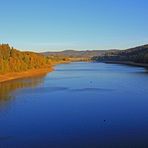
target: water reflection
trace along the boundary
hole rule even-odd
[[[15,96],[13,96],[12,92],[13,92],[19,89],[26,88],[33,88],[39,85],[43,82],[44,78],[47,75],[45,74],[43,75],[42,75],[34,77],[25,78],[16,80],[8,81],[9,82],[0,83],[0,105],[4,104],[2,103],[6,103],[6,102],[15,98]]]

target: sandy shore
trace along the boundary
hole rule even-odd
[[[127,61],[128,62],[124,61],[107,61],[104,63],[117,64],[121,64],[133,66],[142,67],[148,68],[148,64],[140,63],[138,63]]]
[[[3,82],[17,79],[29,77],[36,76],[43,74],[45,74],[53,71],[54,69],[53,67],[59,64],[67,64],[71,62],[72,61],[59,61],[57,62],[53,62],[51,66],[48,68],[36,69],[32,69],[27,71],[21,72],[15,72],[4,74],[0,74],[0,83]]]
[[[24,78],[28,77],[35,76],[48,73],[49,72],[53,71],[53,68],[49,67],[51,68],[36,69],[26,71],[22,72],[15,72],[11,73],[3,74],[0,75],[0,83],[3,82],[12,80],[17,79]]]

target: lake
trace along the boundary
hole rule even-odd
[[[63,64],[55,66],[55,71],[45,75],[6,82],[0,84],[0,147],[23,148],[148,148],[148,70],[140,67],[133,67],[124,65],[97,63],[89,63],[77,62],[79,63]]]

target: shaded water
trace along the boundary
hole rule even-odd
[[[0,147],[7,147],[16,148],[25,147],[30,148],[34,147],[49,148],[119,148],[148,148],[148,74],[146,69],[122,65],[118,65],[98,63],[72,63],[70,64],[57,65],[55,71],[44,76],[18,80],[7,82],[0,84]]]

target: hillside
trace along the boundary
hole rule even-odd
[[[95,61],[112,62],[127,62],[142,63],[147,64],[148,62],[148,45],[142,45],[144,46],[139,46],[137,47],[124,50],[120,50],[113,53],[110,53],[112,54],[106,52],[104,55],[100,56],[96,56],[91,59]]]
[[[31,52],[20,52],[20,51],[15,49],[7,44],[0,44],[0,74],[3,74],[11,72],[19,72],[26,71],[32,69],[47,68],[51,67],[51,61],[46,57],[37,53]]]
[[[101,56],[105,54],[106,52],[111,53],[117,51],[113,49],[114,50],[89,50],[83,51],[71,50],[67,50],[59,52],[46,52],[42,53],[43,55],[52,56],[62,56],[72,58],[91,58],[95,56]]]

